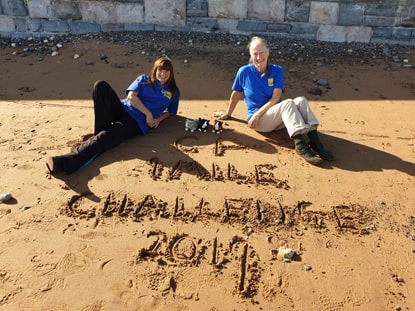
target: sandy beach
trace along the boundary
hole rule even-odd
[[[0,194],[10,193],[13,197],[0,205],[0,310],[323,310],[415,310],[415,48],[397,48],[391,57],[372,55],[355,47],[339,48],[339,57],[300,47],[304,54],[296,56],[278,49],[279,39],[272,41],[271,60],[285,68],[286,90],[284,98],[306,95],[321,124],[319,128],[323,142],[335,155],[336,161],[313,167],[297,155],[285,129],[263,135],[248,128],[244,103],[240,102],[232,118],[224,122],[222,134],[185,131],[185,119],[206,118],[212,124],[214,111],[225,111],[237,69],[249,61],[244,41],[224,45],[186,39],[185,44],[153,39],[147,47],[95,38],[66,40],[56,56],[24,50],[24,44],[2,46],[0,85]],[[153,61],[163,54],[170,56],[175,67],[175,75],[182,95],[178,115],[167,120],[146,136],[133,139],[103,154],[87,167],[68,176],[50,176],[45,167],[46,157],[68,152],[93,130],[92,85],[97,80],[107,80],[123,99],[126,87],[141,73],[149,73]],[[322,95],[314,95],[317,87]]]

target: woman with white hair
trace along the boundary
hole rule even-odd
[[[289,135],[293,140],[296,152],[302,156],[307,162],[316,165],[320,164],[323,160],[334,161],[333,154],[324,147],[319,138],[317,131],[319,123],[311,109],[306,98],[302,96],[291,99],[282,100],[281,96],[284,91],[284,72],[281,66],[269,63],[269,48],[267,43],[263,38],[257,37],[253,37],[248,46],[250,57],[250,64],[241,67],[238,71],[233,84],[227,112],[218,118],[222,120],[230,118],[238,102],[244,98],[246,106],[248,126],[253,129],[259,132],[269,132],[286,127]]]

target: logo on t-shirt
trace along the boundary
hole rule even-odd
[[[170,100],[172,97],[172,93],[169,91],[162,89],[161,91],[164,96]]]
[[[268,86],[271,87],[274,85],[274,78],[268,78]]]

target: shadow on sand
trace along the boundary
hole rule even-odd
[[[89,199],[97,202],[101,200],[89,189],[88,182],[101,174],[100,168],[119,161],[125,161],[137,159],[148,161],[156,157],[167,168],[171,168],[179,162],[193,162],[199,166],[202,170],[208,170],[201,164],[190,157],[188,153],[177,148],[178,141],[184,148],[206,146],[214,146],[219,139],[223,142],[230,142],[236,145],[247,146],[260,152],[273,155],[276,151],[276,147],[266,141],[257,139],[248,135],[234,131],[226,131],[218,135],[211,132],[203,133],[198,132],[192,133],[184,131],[184,126],[186,118],[182,116],[174,116],[165,121],[156,129],[151,131],[145,136],[139,136],[123,143],[119,146],[104,153],[87,166],[77,171],[70,175],[60,174],[53,174],[53,177],[60,179],[72,190]],[[197,171],[188,171],[187,173],[195,175]]]
[[[235,131],[226,131],[219,135],[211,133],[196,133],[192,135],[184,131],[185,118],[181,116],[176,116],[168,119],[156,130],[151,131],[148,135],[132,139],[103,154],[87,166],[70,175],[54,175],[65,182],[69,188],[80,194],[85,196],[94,201],[101,200],[91,192],[88,186],[88,181],[101,174],[100,168],[115,162],[135,159],[148,160],[157,157],[164,166],[171,168],[179,161],[195,162],[203,168],[203,166],[173,144],[182,139],[184,146],[193,147],[214,145],[218,138],[222,141],[227,141],[249,147],[263,153],[270,154],[277,154],[277,148],[282,147],[292,149],[294,146],[285,129],[268,133],[260,133],[265,139],[260,139]],[[320,132],[320,137],[326,147],[334,153],[336,160],[332,162],[324,162],[320,167],[324,169],[331,169],[335,167],[343,170],[355,172],[371,171],[396,170],[415,177],[415,164],[405,161],[394,155],[354,142]],[[235,120],[242,123],[244,120]],[[197,174],[193,171],[188,173]]]

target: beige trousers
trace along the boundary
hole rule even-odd
[[[259,132],[269,132],[286,127],[290,138],[298,134],[305,134],[312,130],[316,129],[319,123],[311,109],[306,98],[302,96],[291,99],[286,99],[268,109],[259,120],[258,124],[255,130]]]

